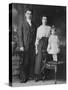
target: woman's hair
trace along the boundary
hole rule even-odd
[[[45,16],[40,17],[43,19],[43,18],[47,19],[47,17]]]

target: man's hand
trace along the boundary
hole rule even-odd
[[[20,47],[20,51],[24,51],[24,47]]]

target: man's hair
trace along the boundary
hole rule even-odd
[[[31,11],[32,14],[32,9],[28,8],[26,8],[24,12],[25,14],[27,11]]]

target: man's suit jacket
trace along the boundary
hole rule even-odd
[[[29,25],[25,19],[21,27],[22,28],[18,30],[19,38],[19,44],[21,48],[23,46],[27,51],[28,49],[30,44],[34,45],[35,44],[36,34],[36,28],[34,24],[32,22],[32,26]]]

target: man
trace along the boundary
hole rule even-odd
[[[45,50],[46,53],[47,48],[48,40],[50,33],[50,31],[51,27],[45,24],[47,24],[47,17],[43,16],[42,19],[42,25],[41,25],[37,28],[37,32],[35,45],[36,49],[36,55],[37,53],[35,64],[35,69],[36,81],[39,80],[40,76],[41,69],[39,68],[41,68],[42,54],[42,50]]]
[[[19,39],[20,47],[20,51],[23,51],[24,52],[23,63],[22,62],[20,77],[21,75],[21,82],[25,82],[30,78],[28,77],[33,77],[34,67],[34,50],[35,36],[35,32],[36,34],[35,29],[36,31],[35,26],[32,22],[32,14],[31,10],[27,9],[25,12],[25,18],[22,25],[22,29],[20,30],[19,31]]]

